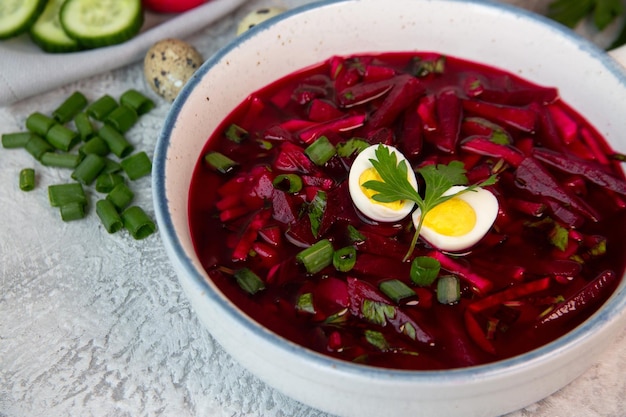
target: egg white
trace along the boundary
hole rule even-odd
[[[373,168],[370,159],[376,159],[375,152],[379,145],[377,144],[369,147],[360,152],[352,164],[348,178],[350,195],[354,204],[361,213],[373,220],[383,222],[392,222],[401,220],[407,216],[411,212],[415,205],[413,201],[405,201],[402,205],[400,209],[396,210],[383,205],[375,201],[364,194],[359,182],[361,174],[368,169]],[[417,183],[415,174],[410,164],[402,154],[395,147],[387,145],[383,145],[396,154],[396,158],[398,162],[405,161],[407,168],[407,174],[409,182],[417,189]]]
[[[476,216],[476,222],[474,226],[468,233],[458,236],[450,236],[444,235],[424,225],[419,233],[421,237],[433,246],[441,250],[456,252],[472,247],[482,239],[490,229],[494,222],[497,216],[499,207],[497,199],[490,191],[479,187],[471,191],[464,192],[456,197],[468,203],[474,209]],[[443,194],[444,196],[454,194],[467,188],[464,186],[454,186],[449,189]],[[414,225],[418,225],[421,215],[419,207],[412,215]]]

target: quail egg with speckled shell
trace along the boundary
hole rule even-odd
[[[157,42],[147,52],[144,59],[144,75],[147,82],[156,93],[168,101],[173,101],[186,83],[203,62],[203,57],[193,46],[181,40],[169,38]]]

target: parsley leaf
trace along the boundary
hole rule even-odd
[[[462,191],[448,195],[442,195],[454,185],[464,185],[468,183],[463,163],[459,161],[452,161],[447,165],[440,164],[423,166],[418,171],[424,179],[425,187],[424,199],[421,197],[417,190],[408,180],[408,168],[405,160],[398,162],[396,153],[386,146],[381,144],[377,148],[375,152],[376,159],[369,159],[373,166],[378,172],[383,181],[371,180],[366,182],[361,185],[378,192],[371,197],[376,201],[387,203],[402,200],[408,200],[416,203],[421,212],[420,221],[416,228],[415,234],[409,250],[404,259],[406,261],[411,255],[415,247],[426,214],[436,206],[464,192],[470,192],[476,188],[494,184],[497,179],[494,174],[480,184],[470,185]]]

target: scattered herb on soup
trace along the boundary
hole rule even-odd
[[[405,369],[450,369],[487,363],[524,353],[562,336],[590,316],[612,293],[625,271],[626,183],[619,161],[623,159],[584,118],[562,101],[556,88],[539,86],[492,67],[434,53],[393,53],[333,58],[283,78],[246,98],[209,139],[196,167],[189,194],[190,225],[196,250],[211,280],[250,317],[280,335],[324,355],[374,366]]]

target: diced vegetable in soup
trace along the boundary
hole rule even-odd
[[[333,58],[280,80],[253,94],[234,111],[210,137],[195,170],[190,192],[190,226],[198,255],[209,276],[225,295],[254,320],[293,342],[334,358],[380,367],[423,370],[456,368],[488,363],[524,353],[560,337],[588,318],[613,292],[625,271],[626,183],[619,162],[622,158],[585,119],[560,99],[557,89],[535,85],[498,69],[432,53],[393,53]]]

